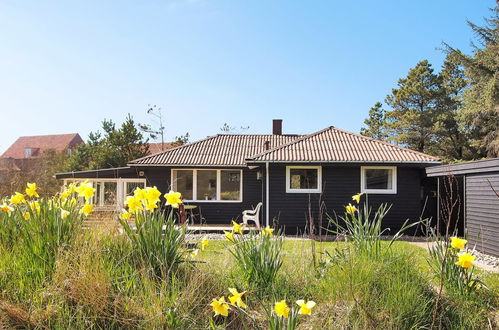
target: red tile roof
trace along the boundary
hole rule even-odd
[[[149,155],[157,154],[158,153],[171,149],[180,145],[179,143],[175,142],[165,142],[162,147],[162,143],[160,142],[158,143],[149,143]]]
[[[371,138],[345,131],[331,126],[325,129],[312,134],[308,135],[249,158],[246,162],[304,162],[308,163],[315,162],[321,163],[334,162],[386,163],[439,163],[439,159],[435,157],[409,149]]]
[[[84,142],[76,132],[71,134],[46,135],[40,136],[27,136],[19,137],[3,154],[0,158],[12,158],[16,159],[33,158],[37,158],[42,156],[44,151],[52,149],[58,152],[63,151],[69,148],[73,148]],[[31,157],[25,157],[25,149],[31,149]]]
[[[290,142],[300,137],[299,135],[260,135],[238,134],[219,134],[199,141],[173,148],[158,154],[147,156],[133,161],[128,164],[133,165],[140,165],[159,166],[163,165],[182,166],[246,166],[245,159],[259,153],[265,151],[265,141],[270,141],[270,148]]]

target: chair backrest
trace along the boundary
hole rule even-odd
[[[258,218],[260,209],[262,207],[263,203],[261,202],[259,202],[256,207],[255,210],[255,214]]]

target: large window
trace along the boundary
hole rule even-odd
[[[180,169],[178,170],[172,170],[172,184],[173,190],[180,192],[184,200],[189,201],[231,201],[238,202],[242,201],[242,170],[198,169]]]
[[[369,193],[390,194],[396,194],[397,190],[397,184],[396,180],[397,178],[396,167],[392,166],[365,166],[361,168],[361,192]]]
[[[321,183],[322,179],[321,168],[320,166],[286,166],[286,193],[321,193]]]

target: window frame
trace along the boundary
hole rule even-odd
[[[172,190],[174,185],[174,172],[182,170],[188,170],[193,172],[193,193],[192,191],[193,199],[191,200],[183,199],[184,202],[201,203],[242,203],[243,199],[243,169],[234,169],[228,168],[224,169],[216,168],[171,168],[171,184]],[[238,200],[221,200],[221,171],[239,171],[240,175],[240,194]],[[216,199],[213,200],[197,199],[197,171],[211,171],[216,171]]]
[[[360,189],[361,193],[376,194],[397,194],[397,166],[361,166],[361,185]],[[366,180],[366,170],[370,169],[386,169],[391,170],[392,180],[392,189],[369,189],[365,188]]]
[[[321,193],[322,191],[322,166],[286,166],[286,193]],[[295,189],[291,188],[291,178],[290,171],[293,169],[313,169],[317,170],[317,188],[315,189]]]

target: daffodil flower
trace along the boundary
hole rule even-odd
[[[2,204],[0,207],[0,210],[5,213],[8,213],[9,216],[14,210],[15,209],[10,206],[11,205],[6,204]]]
[[[225,234],[226,239],[232,242],[234,242],[234,233],[226,231],[224,231],[224,236]]]
[[[76,186],[75,190],[78,194],[79,197],[84,197],[87,201],[94,196],[95,190],[92,186],[93,185],[87,181],[89,180],[86,180],[86,181],[82,183],[77,187]]]
[[[25,197],[22,193],[16,192],[15,193],[15,194],[11,196],[10,201],[10,203],[15,205],[26,202],[25,201]]]
[[[266,227],[262,229],[261,234],[261,235],[266,236],[272,237],[273,235],[274,229],[269,227],[270,226],[266,226]]]
[[[195,258],[198,254],[199,253],[199,249],[194,249],[190,254],[191,258]]]
[[[155,201],[145,200],[145,204],[144,205],[147,210],[151,212],[152,212],[158,207]]]
[[[218,299],[218,300],[214,298],[212,301],[212,303],[210,305],[215,313],[215,316],[219,315],[226,316],[224,317],[228,316],[228,312],[230,309],[230,307],[225,300],[225,297],[222,296],[222,297]]]
[[[234,233],[241,234],[243,234],[242,225],[234,221],[232,221],[233,227],[232,229]]]
[[[312,311],[312,310],[316,304],[314,301],[307,301],[306,304],[304,300],[297,300],[296,303],[297,304],[300,306],[300,310],[297,312],[300,314],[306,315],[310,315]]]
[[[232,305],[236,305],[241,308],[247,308],[247,305],[243,302],[242,297],[245,293],[245,292],[239,293],[236,288],[229,288],[229,292],[233,295],[228,297]]]
[[[30,213],[28,212],[24,212],[23,217],[25,220],[29,220],[31,217]]]
[[[155,186],[153,187],[146,187],[145,192],[146,190],[146,199],[152,202],[156,203],[160,201],[161,192]]]
[[[174,208],[178,208],[180,203],[182,205],[181,194],[182,193],[171,191],[170,192],[164,195],[164,196],[166,200],[166,205],[170,205]]]
[[[287,305],[285,300],[281,300],[281,301],[275,303],[274,310],[274,311],[276,315],[281,317],[288,318],[290,309]]]
[[[353,215],[354,213],[358,211],[358,209],[353,205],[352,205],[349,203],[350,204],[345,207],[346,211],[346,213]]]
[[[357,204],[360,203],[360,199],[363,194],[364,193],[359,193],[357,194],[352,196],[352,200],[355,201],[356,201]]]
[[[81,208],[80,213],[80,214],[84,214],[86,216],[90,215],[93,211],[93,204],[85,203],[83,207]]]
[[[70,212],[66,210],[62,209],[61,210],[61,217],[62,219],[66,219],[70,214]]]
[[[468,268],[472,267],[476,258],[476,257],[467,252],[468,253],[462,253],[458,254],[458,260],[455,264],[460,266],[463,268]]]
[[[123,220],[127,220],[131,218],[132,216],[132,214],[125,210],[125,211],[120,214],[120,218]]]
[[[461,239],[457,237],[451,237],[451,247],[459,250],[463,250],[468,241],[465,239]]]
[[[134,197],[135,197],[139,200],[146,200],[147,198],[147,193],[145,189],[136,188],[134,191]]]
[[[29,197],[39,197],[38,193],[37,192],[37,188],[36,183],[27,183],[27,188],[25,189],[26,193]]]
[[[203,241],[202,239],[200,243],[199,243],[201,250],[203,250],[209,245],[209,241],[205,238],[203,238]]]
[[[38,215],[39,213],[40,215],[41,210],[40,205],[38,201],[32,201],[34,202],[29,202],[29,206],[32,211],[36,211]]]
[[[142,210],[142,203],[137,197],[133,196],[128,196],[125,202],[125,203],[128,207],[130,212],[133,213],[135,213]]]

